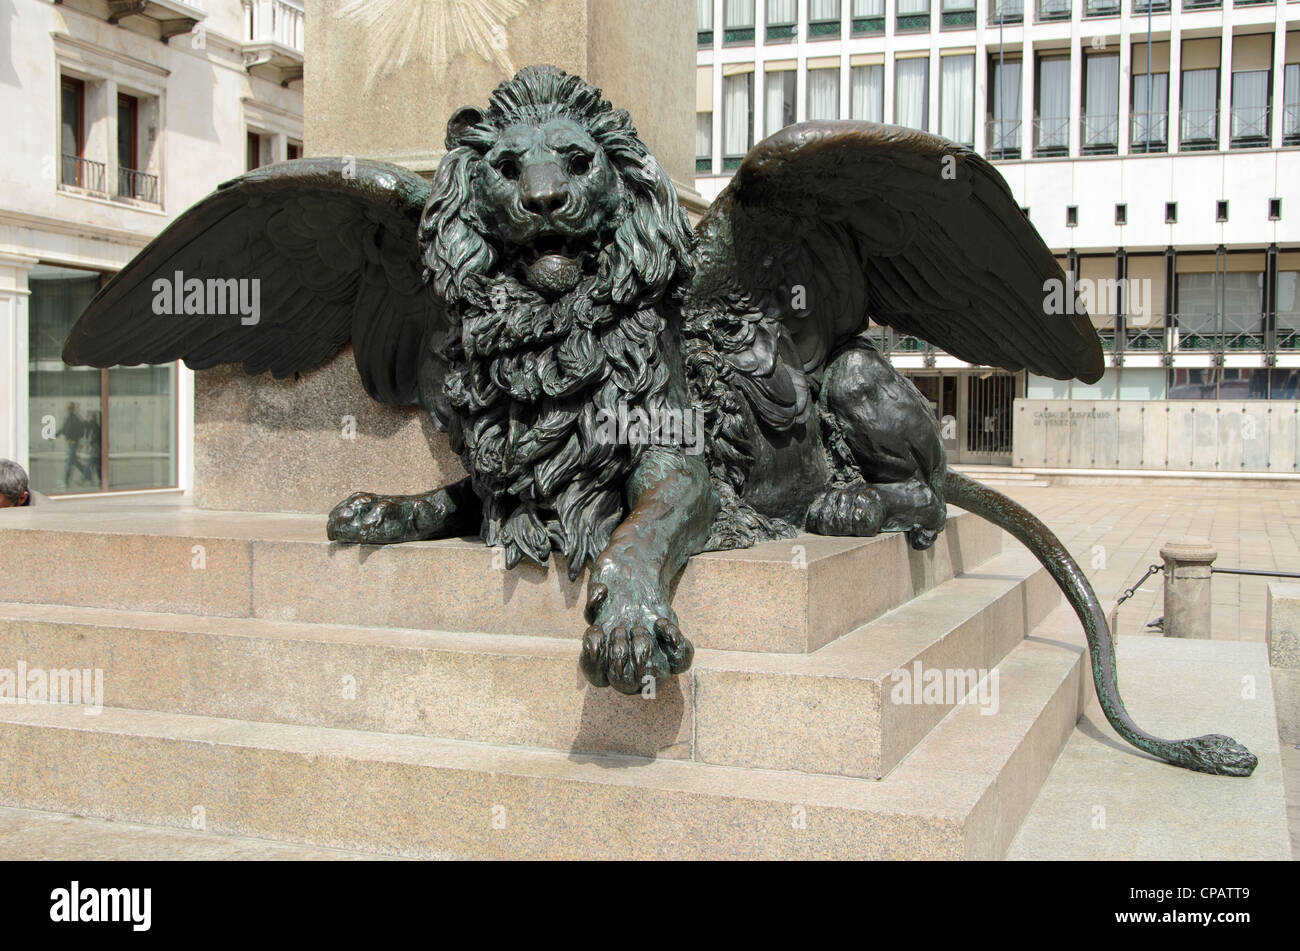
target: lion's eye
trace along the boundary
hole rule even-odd
[[[520,169],[518,164],[514,160],[507,159],[500,162],[496,165],[497,172],[504,178],[511,181],[519,179],[520,174]]]
[[[570,173],[577,175],[585,175],[591,168],[592,163],[590,157],[584,153],[574,153],[570,159],[569,164]]]

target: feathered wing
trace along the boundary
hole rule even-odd
[[[1048,280],[1060,280],[1063,296],[1065,275],[995,169],[973,151],[924,132],[867,122],[814,122],[791,126],[755,146],[699,225],[699,265],[690,296],[695,307],[745,294],[754,309],[777,319],[787,328],[804,371],[819,371],[834,348],[864,330],[869,318],[925,340],[970,363],[1029,371],[1052,378],[1094,381],[1104,373],[1101,345],[1087,317],[1075,306],[1071,315],[1050,313]]]
[[[250,375],[269,371],[277,378],[321,366],[350,341],[360,378],[371,397],[397,406],[420,402],[418,373],[426,336],[442,329],[441,306],[422,281],[416,227],[432,186],[413,172],[382,162],[311,158],[268,166],[231,180],[176,219],[96,295],[69,334],[62,357],[68,364],[100,367],[183,361],[196,370],[236,362]],[[257,300],[258,317],[211,312],[234,310],[227,292],[238,285],[217,285],[209,300],[208,281],[245,281],[245,301]],[[175,282],[181,281],[181,302],[191,279],[203,281],[203,314],[175,313]]]

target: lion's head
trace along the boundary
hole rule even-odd
[[[447,125],[447,154],[436,175],[433,195],[424,211],[420,232],[425,275],[440,296],[452,306],[462,298],[468,277],[508,273],[551,300],[584,285],[593,300],[643,307],[690,280],[693,236],[669,178],[639,138],[626,110],[615,110],[591,85],[552,66],[527,67],[494,91],[486,112],[470,106],[458,110]]]

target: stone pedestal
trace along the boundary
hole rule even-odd
[[[1277,712],[1279,736],[1287,743],[1300,744],[1300,585],[1294,584],[1271,583],[1268,587],[1268,599],[1266,627],[1270,669]]]
[[[383,159],[432,175],[442,157],[446,122],[454,110],[469,103],[485,107],[493,89],[523,66],[548,62],[595,83],[616,107],[629,110],[640,135],[672,178],[688,211],[703,207],[694,187],[695,6],[688,0],[500,0],[476,4],[477,26],[454,25],[450,14],[459,5],[405,0],[309,0],[306,13],[305,144],[308,155],[347,155]],[[371,400],[360,385],[349,350],[322,368],[289,381],[245,377],[235,368],[199,372],[196,387],[196,499],[201,508],[250,511],[325,512],[354,489],[411,494],[463,477],[463,469],[421,410],[388,408]]]
[[[1211,566],[1218,553],[1206,540],[1185,538],[1169,542],[1159,551],[1165,563],[1164,618],[1164,632],[1166,637],[1209,639],[1211,635],[1212,604],[1211,599]]]

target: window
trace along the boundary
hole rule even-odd
[[[163,488],[176,485],[176,365],[113,368],[105,370],[63,365],[60,355],[70,329],[103,282],[100,273],[38,264],[29,272],[29,390],[32,419],[54,421],[54,436],[46,439],[47,427],[32,425],[29,440],[29,472],[33,489],[49,494],[96,492],[111,489]]]
[[[1216,202],[1216,223],[1224,223],[1228,221],[1229,213],[1229,202],[1226,200],[1220,200]]]
[[[929,61],[928,57],[896,59],[895,94],[895,124],[922,130],[926,129],[928,121],[928,81]]]
[[[852,32],[854,36],[883,34],[885,30],[884,0],[852,0]]]
[[[713,0],[697,0],[697,45],[702,46],[711,46],[713,42]]]
[[[1178,207],[1177,202],[1166,202],[1165,207],[1165,224],[1176,224],[1178,219]]]
[[[766,0],[766,26],[765,33],[767,42],[791,42],[797,33],[798,6],[796,0]]]
[[[290,140],[287,144],[287,160],[294,160],[302,157],[302,143]]]
[[[251,131],[247,133],[246,146],[246,170],[251,171],[259,167],[263,164],[262,153],[262,136]]]
[[[1284,103],[1283,140],[1286,145],[1300,144],[1300,62],[1286,64],[1284,74]]]
[[[884,105],[883,100],[884,88],[883,65],[864,65],[851,68],[851,88],[850,115],[851,119],[883,122],[884,114]]]
[[[1023,18],[1023,0],[990,0],[990,13],[989,22],[995,25],[1001,23],[1011,24],[1021,22]]]
[[[1168,73],[1142,73],[1133,76],[1131,101],[1132,105],[1130,147],[1133,152],[1163,152],[1167,149],[1168,99]],[[1148,96],[1148,83],[1151,91]]]
[[[829,39],[838,38],[841,34],[841,23],[840,0],[808,0],[808,15],[809,19],[808,32],[809,39]]]
[[[1021,153],[1021,62],[1017,60],[1002,60],[994,56],[988,68],[992,79],[989,85],[989,147],[992,158],[1019,158]]]
[[[140,123],[141,103],[138,97],[119,93],[117,113],[117,196],[152,202],[158,202],[158,178],[142,169],[146,163],[142,154],[140,135]]]
[[[1233,71],[1231,87],[1230,146],[1235,148],[1256,147],[1267,147],[1269,143],[1269,92],[1270,70],[1252,70],[1248,71]]]
[[[723,77],[723,120],[722,137],[724,169],[736,169],[751,146],[753,133],[753,72],[748,72]]]
[[[807,71],[807,119],[812,120],[836,120],[839,115],[839,69],[821,68]]]
[[[792,70],[776,71],[765,74],[765,88],[764,135],[770,135],[796,122],[796,73]]]
[[[1034,155],[1039,156],[1064,156],[1068,153],[1069,133],[1070,62],[1068,57],[1039,57],[1036,87]]]
[[[1281,198],[1271,198],[1268,204],[1268,214],[1269,220],[1280,220],[1281,216],[1282,201]]]
[[[104,173],[105,169],[104,163],[86,159],[86,118],[85,113],[86,97],[85,84],[82,80],[65,76],[61,80],[60,111],[60,149],[61,155],[60,184],[101,193],[105,191]]]
[[[963,145],[974,146],[974,54],[971,55],[948,56],[941,58],[940,119],[940,134]]]
[[[1076,227],[1078,223],[1078,206],[1072,205],[1066,207],[1066,227]]]
[[[1071,18],[1073,0],[1037,0],[1037,19],[1040,21],[1067,20]]]
[[[958,29],[971,28],[975,27],[976,11],[975,0],[942,0],[942,8],[941,25],[943,29]]]
[[[1088,154],[1109,154],[1117,151],[1118,139],[1118,102],[1119,54],[1085,55],[1084,88],[1083,151]]]
[[[1182,71],[1180,140],[1182,148],[1191,150],[1200,149],[1213,149],[1217,147],[1219,70],[1215,67]]]
[[[755,13],[754,0],[724,0],[724,42],[728,44],[742,44],[753,43],[755,38],[754,27],[754,17]]]
[[[1127,224],[1127,205],[1123,203],[1115,204],[1115,224],[1118,226],[1123,226]]]
[[[1263,287],[1265,260],[1263,253],[1179,255],[1176,285],[1178,344],[1179,350],[1259,350],[1264,344]]]
[[[897,19],[896,24],[896,32],[915,32],[928,31],[930,27],[930,0],[896,0]]]
[[[1120,12],[1120,0],[1084,0],[1084,17],[1095,17],[1118,16]]]
[[[712,126],[713,116],[712,112],[701,112],[697,114],[696,129],[696,171],[701,173],[708,174],[712,173]]]

